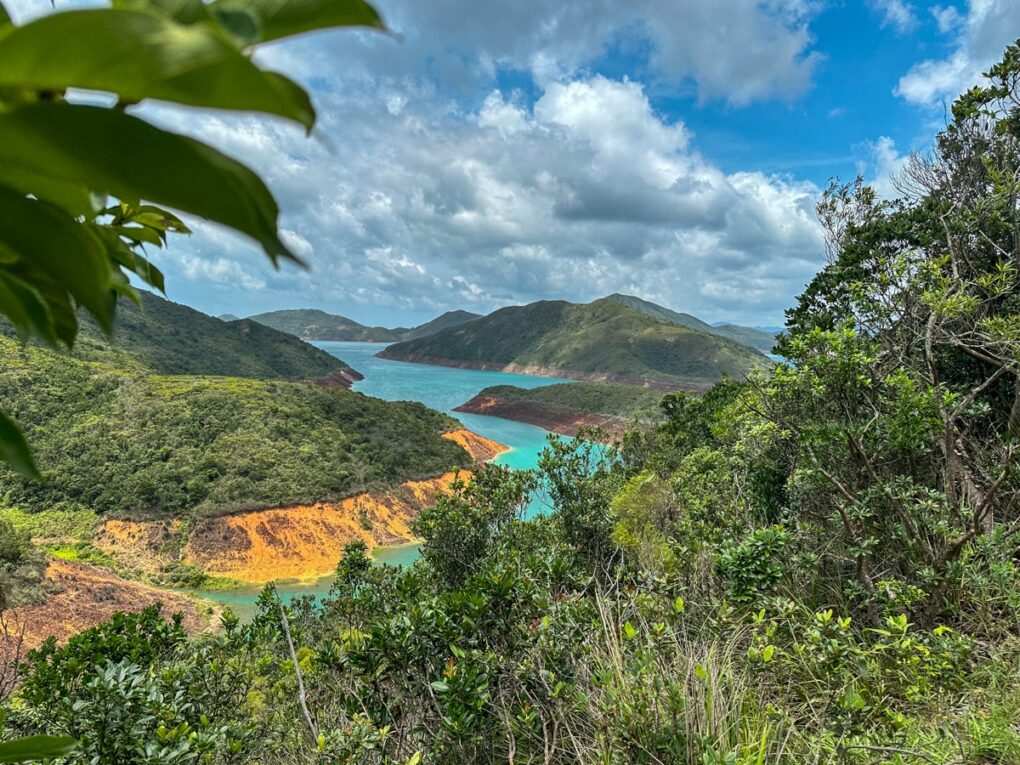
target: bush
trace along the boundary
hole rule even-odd
[[[13,524],[8,520],[0,518],[0,565],[6,564],[12,566],[21,563],[31,550],[31,544],[28,534],[15,528]]]

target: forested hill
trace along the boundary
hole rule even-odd
[[[449,311],[428,322],[411,328],[401,327],[396,328],[370,327],[345,317],[331,314],[317,309],[289,309],[253,315],[251,320],[301,338],[307,340],[351,341],[364,342],[394,342],[425,337],[439,331],[480,317],[481,315],[461,310]]]
[[[588,304],[575,304],[562,301],[546,301],[501,309],[485,317],[416,340],[394,344],[379,353],[382,358],[462,367],[526,372],[584,379],[598,379],[675,388],[708,386],[726,375],[739,378],[754,369],[767,367],[770,362],[757,351],[724,337],[657,320],[607,298]]]
[[[387,489],[403,481],[433,476],[473,462],[467,452],[442,434],[458,426],[455,420],[416,403],[382,401],[345,390],[298,382],[203,376],[153,374],[132,358],[127,365],[81,358],[28,345],[0,335],[0,406],[24,429],[46,481],[33,483],[0,464],[0,504],[19,506],[27,510],[76,509],[131,515],[178,517],[186,513],[212,514],[294,503],[334,500],[360,491]],[[107,354],[115,361],[127,355]]]
[[[658,320],[731,339],[765,353],[771,352],[776,342],[776,336],[764,330],[727,323],[715,325],[711,325],[689,314],[679,312],[633,296],[614,293],[606,298]]]
[[[499,417],[534,424],[547,430],[572,437],[583,427],[599,427],[613,435],[620,436],[637,424],[657,423],[662,417],[660,405],[664,392],[651,388],[604,382],[574,382],[556,384],[527,389],[511,385],[500,385],[484,388],[470,400],[456,407],[455,411]]]
[[[481,318],[481,314],[460,310],[455,310],[444,313],[430,321],[409,329],[402,328],[393,330],[400,340],[410,340],[428,336],[447,328],[453,327],[475,319]]]
[[[112,362],[122,366],[134,359],[148,369],[161,374],[193,374],[274,379],[314,380],[335,376],[358,378],[347,364],[325,352],[286,334],[247,320],[226,322],[147,292],[141,292],[142,307],[122,299],[114,337],[110,339],[89,319],[83,318],[81,332],[73,354],[80,359]]]
[[[393,342],[399,338],[391,330],[381,327],[368,327],[346,317],[335,315],[316,309],[292,309],[274,311],[250,316],[249,320],[306,340],[354,341],[371,342]]]

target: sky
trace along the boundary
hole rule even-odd
[[[1020,33],[1020,0],[975,0],[938,4],[892,0],[376,0],[392,34],[339,29],[273,44],[256,52],[261,65],[287,73],[309,89],[320,115],[313,135],[274,118],[143,104],[135,112],[167,128],[201,138],[259,171],[279,201],[283,239],[309,266],[272,268],[254,244],[214,225],[189,218],[194,233],[151,255],[167,276],[167,297],[210,313],[245,315],[282,308],[315,307],[373,325],[408,326],[456,308],[482,312],[543,299],[586,301],[615,292],[629,293],[713,321],[780,326],[785,310],[826,261],[813,206],[830,179],[862,176],[886,196],[896,195],[891,180],[909,152],[928,149],[954,96],[971,86]],[[9,9],[18,21],[49,10],[49,0],[16,0]]]

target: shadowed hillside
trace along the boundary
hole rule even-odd
[[[86,360],[108,361],[122,365],[135,361],[155,372],[163,374],[198,374],[275,379],[316,380],[339,374],[355,380],[359,377],[347,364],[327,353],[285,334],[247,320],[226,322],[146,292],[141,292],[142,307],[122,299],[115,334],[111,341],[89,320],[82,320],[82,331],[74,350],[75,357]]]

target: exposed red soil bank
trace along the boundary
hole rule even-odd
[[[575,436],[582,427],[600,427],[614,437],[621,437],[630,427],[631,423],[621,418],[584,412],[562,407],[551,407],[540,403],[509,399],[490,395],[477,395],[466,403],[456,407],[455,411],[483,415],[494,416],[535,425],[552,432],[567,436]]]
[[[413,541],[410,523],[421,510],[433,504],[439,496],[449,493],[458,473],[449,472],[439,477],[404,483],[385,493],[363,493],[335,502],[323,502],[266,509],[192,521],[185,535],[177,520],[141,521],[110,520],[104,523],[94,543],[130,567],[154,573],[167,564],[177,560],[200,567],[206,574],[259,584],[276,579],[311,579],[331,574],[339,560],[345,543],[361,540],[370,548]],[[462,428],[443,435],[466,449],[476,462],[487,461],[508,448]],[[470,478],[470,471],[459,471],[460,479]]]
[[[67,561],[53,560],[47,563],[46,581],[55,590],[40,604],[14,609],[7,613],[11,634],[18,635],[23,627],[25,649],[38,647],[45,639],[55,636],[60,643],[82,631],[106,621],[116,612],[137,612],[155,603],[162,603],[164,616],[180,612],[183,616],[185,629],[194,634],[208,628],[210,620],[208,614],[203,614],[192,600],[182,595],[124,579],[99,568]]]

